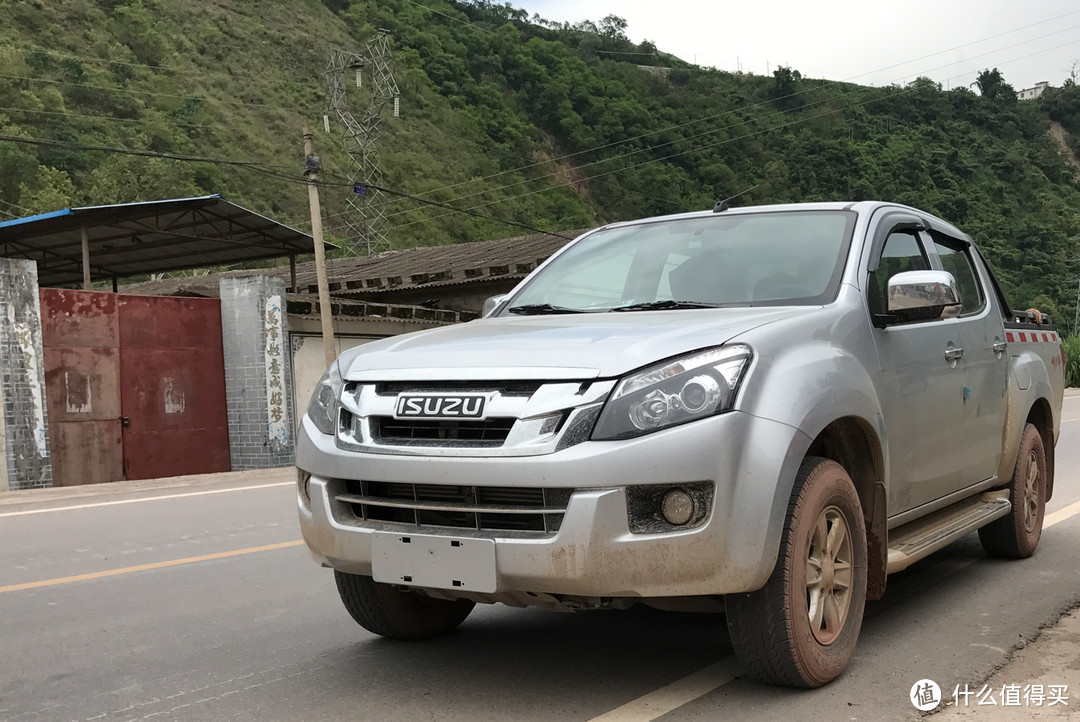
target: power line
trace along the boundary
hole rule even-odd
[[[619,172],[670,159],[691,153],[705,150],[722,145],[787,127],[803,122],[815,119],[846,110],[885,100],[912,92],[913,88],[908,87],[890,94],[804,118],[799,118],[792,121],[743,135],[658,158],[648,160],[623,168],[614,169],[583,178],[555,185],[503,199],[499,199],[476,205],[466,209],[472,211],[498,203],[515,200],[539,193],[546,192],[613,174]],[[407,222],[393,226],[389,230],[397,230],[418,223],[434,221],[452,214],[441,214]],[[1005,61],[1002,65],[1073,44],[1069,42]],[[948,67],[957,63],[951,63],[940,67]],[[957,75],[947,80],[951,80],[963,76]]]
[[[616,141],[592,147],[499,172],[482,177],[440,187],[423,192],[424,196],[470,184],[482,182],[500,176],[525,170],[548,163],[553,163],[587,153],[608,148],[718,118],[724,115],[765,106],[802,94],[808,91],[798,91],[788,95],[699,118]],[[846,84],[858,78],[896,68],[1011,34],[1080,13],[1079,9],[990,36],[985,37],[946,49],[855,75],[841,81],[824,81],[830,85]],[[1017,44],[1024,44],[1076,28],[1072,27]],[[1009,49],[1013,45],[998,49]],[[972,59],[967,57],[963,62]]]
[[[413,0],[407,0],[410,4],[427,10],[435,14],[483,32],[491,34],[496,34],[494,31],[451,16],[436,10]]]
[[[186,162],[197,162],[241,167],[270,177],[306,185],[310,181],[300,177],[289,176],[270,169],[260,167],[256,162],[185,155],[102,146],[86,145],[48,139],[30,138],[0,134],[0,141],[59,147],[174,160]],[[461,209],[447,204],[420,198],[400,191],[377,185],[367,184],[369,188],[392,195],[411,199],[424,204],[438,207],[535,232],[572,240],[559,234],[514,221],[510,221],[475,212],[470,209]],[[320,181],[320,185],[332,185],[345,186],[353,183],[328,184]],[[17,209],[26,210],[5,201],[0,201]]]
[[[296,108],[281,106],[275,106],[263,103],[226,100],[222,99],[212,99],[196,94],[181,95],[139,90],[131,88],[102,86],[92,84],[8,74],[0,74],[0,78],[66,85],[113,92],[129,93],[154,97],[169,98],[185,100],[194,98],[209,103],[218,103],[237,106],[262,108],[274,110],[284,110],[294,112],[300,112]]]
[[[594,161],[577,166],[572,170],[578,170],[603,163],[619,160],[644,152],[654,150],[658,148],[698,138],[728,129],[737,125],[744,125],[748,122],[745,120],[741,120],[736,123],[722,128],[713,129],[689,136],[671,141],[647,148],[639,148],[629,152]],[[494,188],[490,189],[484,189],[468,194],[450,199],[452,201],[458,201],[490,193],[525,184],[531,182],[546,179],[560,175],[563,171],[556,170],[537,177],[526,179]],[[967,62],[974,58],[1005,50],[1049,37],[1078,28],[1080,25],[1078,25],[1041,36],[1036,38],[1000,48],[967,58],[963,61],[949,63],[922,71],[923,72],[931,72],[956,65],[960,62]],[[1009,63],[1035,55],[1071,45],[1076,41],[1071,41],[1049,48],[1044,48],[1033,53],[1006,61],[1004,62]],[[866,92],[859,89],[854,89],[843,93],[831,96],[816,102],[812,105],[820,105],[829,102],[838,98],[847,97],[860,92]],[[387,214],[388,218],[411,212],[410,210]],[[726,111],[713,117],[726,114],[732,115],[739,111],[738,109],[730,111]],[[750,109],[764,104],[764,102],[747,107]],[[588,180],[597,176],[591,176],[581,180]],[[958,75],[948,79],[951,80],[962,76]],[[795,109],[783,112],[787,113],[794,112]],[[705,147],[712,147],[717,144],[713,144]],[[630,167],[637,167],[642,164],[638,164]],[[675,157],[673,156],[667,156],[666,158]],[[429,190],[427,193],[434,192]],[[682,125],[689,125],[689,123]]]
[[[147,124],[157,122],[161,122],[180,127],[199,128],[210,128],[214,126],[202,124],[183,123],[166,119],[142,118],[120,118],[115,116],[49,111],[9,106],[0,106],[0,111],[13,111],[43,115],[58,116],[66,118],[79,118],[115,122]]]

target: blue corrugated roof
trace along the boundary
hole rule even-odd
[[[73,214],[74,210],[69,208],[52,212],[14,219],[7,221],[0,222],[0,229],[7,227],[21,225],[31,223],[42,220]]]
[[[96,280],[196,268],[205,268],[313,252],[313,241],[309,235],[234,204],[215,194],[199,197],[70,208],[0,223],[0,256],[35,259],[38,264],[39,283],[43,286],[75,284],[82,280],[82,232],[85,227],[90,251],[91,277]]]

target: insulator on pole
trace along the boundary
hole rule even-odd
[[[400,96],[395,96],[393,100],[393,117],[400,117]]]
[[[357,67],[356,72],[356,88],[362,88],[362,76],[361,69]]]
[[[323,116],[323,124],[324,130],[328,135],[330,132],[330,124],[329,117],[326,113]]]

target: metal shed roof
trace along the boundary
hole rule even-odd
[[[88,255],[89,277],[96,280],[224,265],[314,252],[313,239],[308,235],[229,202],[217,195],[201,197],[67,209],[0,223],[0,256],[37,260],[39,286],[61,286],[81,283],[84,278],[84,259]]]

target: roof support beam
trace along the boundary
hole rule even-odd
[[[81,237],[82,256],[83,290],[91,290],[91,277],[90,262],[89,241],[86,223],[80,225]]]

